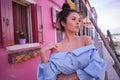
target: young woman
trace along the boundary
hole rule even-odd
[[[106,65],[105,61],[100,57],[98,51],[93,44],[93,42],[91,38],[87,36],[80,36],[74,35],[78,32],[81,25],[81,20],[79,14],[79,13],[74,10],[71,10],[68,4],[65,3],[63,6],[62,10],[58,16],[58,20],[62,30],[64,31],[64,38],[61,42],[57,43],[51,43],[42,48],[40,53],[41,59],[41,61],[39,65],[38,64],[37,76],[37,80],[104,80],[105,69]],[[46,55],[47,50],[48,51],[51,51],[51,55],[49,59],[48,58]]]

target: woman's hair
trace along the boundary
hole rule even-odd
[[[66,31],[64,30],[64,26],[60,23],[62,22],[66,23],[66,18],[73,12],[79,13],[75,10],[71,9],[70,8],[69,4],[65,3],[64,3],[62,7],[62,11],[58,14],[57,20],[60,26],[62,31]]]

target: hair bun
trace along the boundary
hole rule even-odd
[[[62,10],[69,10],[70,9],[70,5],[68,3],[64,3],[62,7]]]

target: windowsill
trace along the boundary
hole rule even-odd
[[[13,51],[25,49],[29,48],[33,48],[40,47],[40,44],[38,43],[28,43],[26,44],[19,44],[11,46],[8,46],[6,47],[7,51]]]

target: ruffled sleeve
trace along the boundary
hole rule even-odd
[[[93,80],[93,77],[88,74],[83,70],[82,69],[78,69],[76,72],[77,74],[79,79],[82,80]]]
[[[93,49],[93,50],[90,57],[91,59],[89,63],[82,69],[78,69],[77,72],[78,77],[79,75],[80,80],[91,80],[93,78],[96,80],[104,80],[105,70],[106,66],[106,62],[100,57],[97,49]]]
[[[50,62],[49,62],[45,64],[40,62],[39,66],[38,64],[37,75],[37,80],[56,80],[56,76],[59,72],[56,67],[55,65]]]

